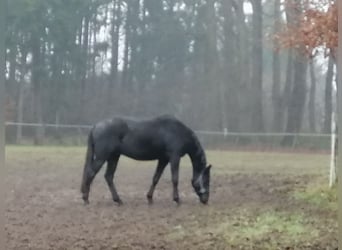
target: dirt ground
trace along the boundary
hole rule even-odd
[[[182,203],[179,207],[172,200],[172,186],[170,180],[170,170],[166,170],[155,191],[154,204],[149,206],[145,196],[151,182],[155,163],[138,166],[119,165],[115,180],[118,192],[125,204],[119,208],[110,200],[110,194],[103,177],[104,168],[97,176],[92,186],[89,206],[84,206],[79,192],[82,166],[68,167],[68,163],[57,159],[34,156],[28,160],[24,157],[8,164],[8,177],[6,181],[9,193],[6,200],[6,222],[7,250],[21,249],[43,250],[72,249],[206,249],[337,249],[337,225],[333,224],[336,220],[336,214],[330,210],[321,208],[296,199],[290,194],[295,190],[303,189],[312,179],[311,175],[294,176],[281,176],[277,174],[215,173],[213,168],[210,198],[210,204],[206,206],[200,204],[191,187],[191,168],[181,168],[179,189]],[[261,237],[241,239],[240,224],[251,222],[261,214],[270,211],[274,213],[300,213],[306,216],[305,223],[315,229],[317,234],[311,238],[299,240],[273,242],[281,238],[281,232],[274,230]],[[219,229],[222,224],[226,226],[226,231],[235,235],[236,241],[224,235]]]

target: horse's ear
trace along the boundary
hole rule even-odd
[[[208,174],[210,173],[210,170],[212,166],[210,165],[209,165],[201,171],[203,172],[201,173]]]

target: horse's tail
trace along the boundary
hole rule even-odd
[[[83,194],[86,190],[84,189],[86,188],[85,184],[88,172],[89,172],[89,168],[91,167],[93,160],[94,148],[94,144],[92,130],[89,133],[88,137],[87,146],[86,156],[85,161],[83,173],[82,183],[81,187],[81,191]]]

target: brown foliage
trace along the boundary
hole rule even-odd
[[[275,38],[278,42],[280,48],[297,48],[303,50],[304,53],[310,56],[314,56],[317,52],[318,47],[324,48],[326,55],[330,53],[335,56],[338,44],[338,15],[337,4],[333,2],[327,2],[328,8],[322,8],[323,3],[322,2],[310,3],[306,2],[305,6],[300,15],[297,24],[292,25],[288,24],[279,33],[275,34]],[[293,5],[289,8],[295,7]]]

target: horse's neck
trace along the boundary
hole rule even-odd
[[[195,178],[197,174],[198,176],[206,166],[206,156],[204,151],[197,138],[195,136],[194,138],[194,142],[192,146],[192,150],[190,150],[189,155],[192,163],[193,169],[193,174]]]

